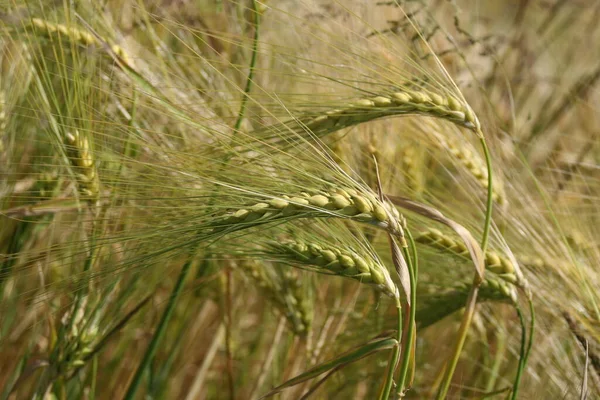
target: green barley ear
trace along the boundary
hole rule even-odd
[[[212,224],[214,233],[229,232],[286,218],[321,217],[334,217],[345,218],[359,222],[366,223],[384,229],[393,229],[396,223],[393,215],[389,212],[394,208],[376,199],[374,195],[366,192],[360,193],[351,188],[333,187],[327,190],[308,190],[295,196],[284,195],[261,201],[216,218]]]
[[[447,316],[450,315],[464,307],[472,286],[472,282],[465,282],[445,290],[433,285],[427,293],[421,293],[418,299],[417,316],[416,318],[420,328],[424,328],[433,325]],[[507,303],[508,304],[516,305],[517,299],[517,292],[515,286],[493,274],[488,274],[480,286],[478,299],[482,301]]]
[[[46,171],[39,174],[35,187],[37,191],[40,198],[41,199],[47,200],[52,198],[57,190],[60,186],[60,181],[59,176],[57,171]]]
[[[262,139],[272,139],[280,145],[289,145],[299,140],[298,136],[308,132],[311,137],[321,138],[336,131],[370,121],[391,116],[418,115],[440,118],[466,128],[480,135],[481,127],[477,118],[469,106],[465,103],[450,95],[432,93],[423,89],[421,90],[407,90],[388,93],[373,97],[354,100],[344,107],[314,113],[304,112],[305,116],[259,129],[253,134]]]
[[[423,121],[423,125],[427,127],[426,131],[435,139],[431,142],[436,148],[448,152],[475,180],[482,189],[482,193],[486,191],[488,187],[488,172],[486,166],[486,162],[469,142],[463,140],[447,127],[440,124],[436,124],[432,121]],[[501,206],[506,203],[506,197],[500,177],[495,177],[492,189],[492,199]]]
[[[66,133],[65,138],[66,153],[76,176],[79,192],[83,199],[92,202],[98,201],[100,189],[100,182],[98,176],[96,164],[90,139],[87,135],[79,133],[76,129],[75,131]]]
[[[484,261],[486,270],[496,274],[498,279],[502,279],[508,283],[516,285],[529,293],[529,285],[521,272],[508,257],[503,256],[492,250],[488,250],[485,254]],[[417,243],[423,244],[449,253],[467,259],[469,255],[468,250],[463,242],[457,240],[453,237],[434,228],[431,228],[421,232],[414,238]]]
[[[94,343],[100,336],[100,329],[99,322],[100,312],[96,305],[89,307],[88,298],[84,298],[77,309],[70,309],[64,313],[56,325],[56,332],[52,323],[48,351],[49,366],[40,377],[39,384],[40,390],[45,391],[52,387],[57,380],[66,378],[85,365],[87,356],[92,353]]]
[[[354,279],[364,283],[374,285],[385,294],[391,297],[398,297],[399,293],[386,268],[379,260],[366,254],[362,254],[353,249],[330,245],[326,243],[310,242],[295,240],[281,242],[270,242],[268,254],[272,257],[286,261],[292,264],[312,270],[319,273],[342,276]]]

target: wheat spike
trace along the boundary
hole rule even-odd
[[[369,98],[357,99],[345,106],[277,124],[258,130],[255,134],[264,140],[273,139],[279,142],[285,141],[288,145],[298,140],[297,133],[303,134],[308,130],[313,135],[320,138],[326,135],[341,129],[385,117],[409,115],[421,115],[443,119],[470,130],[480,135],[481,130],[480,123],[469,106],[453,97],[437,95],[424,90],[416,91],[405,90]],[[295,133],[291,136],[284,136],[289,129]]]
[[[488,300],[506,301],[516,305],[517,302],[517,294],[516,289],[512,282],[507,281],[502,275],[492,275],[488,274],[480,287],[479,295],[481,299]],[[466,283],[462,287],[466,294],[471,289],[471,283]]]
[[[87,298],[84,298],[80,307],[76,310],[69,310],[61,317],[60,324],[64,327],[70,327],[70,329],[65,331],[63,340],[53,343],[56,346],[60,346],[60,350],[56,349],[50,349],[51,353],[55,351],[58,355],[56,371],[58,375],[64,375],[85,365],[87,356],[93,351],[93,345],[100,336],[100,331],[97,320],[99,310],[90,315],[86,315],[86,310]]]
[[[47,171],[39,174],[36,184],[36,188],[38,192],[40,198],[49,199],[53,197],[53,193],[58,185],[59,179],[58,173],[55,171]]]

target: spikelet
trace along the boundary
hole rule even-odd
[[[367,284],[372,284],[388,296],[393,297],[398,297],[399,293],[386,268],[379,260],[372,256],[364,254],[360,254],[352,249],[317,243],[294,240],[281,243],[276,242],[270,243],[271,255],[277,259],[281,259],[296,265],[306,267],[317,272],[342,276],[351,278]]]
[[[66,153],[73,168],[76,176],[79,191],[82,197],[88,200],[97,200],[99,195],[100,182],[98,177],[96,165],[88,137],[79,133],[77,130],[72,133],[67,133],[65,136]]]

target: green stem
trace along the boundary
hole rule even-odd
[[[95,400],[96,396],[96,386],[97,382],[98,366],[98,355],[94,355],[92,362],[91,381],[89,393],[88,398],[90,400]]]
[[[414,269],[415,281],[416,282],[418,282],[418,254],[417,250],[416,243],[413,236],[410,231],[406,230],[406,234],[408,238],[408,243],[411,249],[412,261]]]
[[[158,325],[150,343],[147,348],[144,357],[137,370],[125,396],[123,400],[130,400],[134,399],[136,393],[142,381],[143,376],[151,361],[154,356],[159,345],[166,332],[166,328],[172,315],[177,301],[182,291],[185,280],[191,268],[193,257],[190,257],[183,266],[176,283],[170,296],[166,307],[162,315]]]
[[[526,336],[527,338],[525,323],[522,311],[517,306],[517,312],[522,329],[520,357],[517,372],[513,386],[513,392],[512,390],[511,400],[516,400],[517,398],[519,388],[521,379],[528,360],[533,341],[535,322],[535,316],[532,299],[529,299],[529,307],[531,315],[531,320],[529,336],[529,340],[526,348]]]
[[[523,362],[525,358],[526,347],[527,339],[526,326],[523,314],[521,309],[517,305],[516,309],[519,320],[521,327],[521,333],[520,354],[518,367],[516,376],[513,384],[513,388],[511,398],[512,400],[516,399],[520,382],[521,377],[523,368]]]
[[[248,98],[248,96],[252,88],[254,74],[257,58],[259,37],[260,15],[257,5],[257,1],[253,0],[253,11],[255,19],[255,25],[252,52],[246,84],[242,101],[236,122],[234,126],[235,131],[239,130],[245,114]]]
[[[416,307],[416,286],[417,278],[416,273],[417,269],[416,258],[416,249],[414,246],[414,240],[409,230],[405,228],[405,232],[409,240],[414,255],[412,261],[407,247],[403,247],[403,252],[407,262],[409,273],[411,291],[410,295],[411,299],[409,310],[409,318],[405,340],[402,344],[403,348],[402,353],[402,357],[398,385],[398,393],[402,393],[404,390],[406,379],[408,372],[409,363],[411,356],[411,348],[415,331]]]
[[[397,317],[397,337],[398,343],[394,346],[392,351],[385,382],[383,389],[379,398],[379,400],[385,400],[389,399],[393,383],[393,378],[400,352],[400,344],[402,336],[402,316],[400,298],[396,298]]]
[[[487,253],[486,252],[489,237],[489,233],[491,225],[492,214],[493,210],[493,176],[491,156],[487,144],[485,140],[482,135],[480,140],[483,149],[486,162],[486,166],[488,175],[488,180],[486,210],[484,226],[482,237],[481,249],[483,254]]]
[[[479,288],[479,277],[476,272],[475,280],[468,297],[465,312],[462,319],[457,341],[456,341],[452,356],[446,368],[441,386],[436,397],[439,400],[445,398],[448,392],[452,378],[462,350],[475,310],[476,301]]]

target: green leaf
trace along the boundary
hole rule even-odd
[[[338,357],[320,364],[276,387],[260,398],[263,399],[270,397],[286,389],[314,378],[324,373],[333,369],[339,369],[347,365],[357,361],[374,353],[384,350],[390,349],[398,345],[398,341],[394,338],[386,337],[384,338],[376,338],[357,348],[344,353]]]

